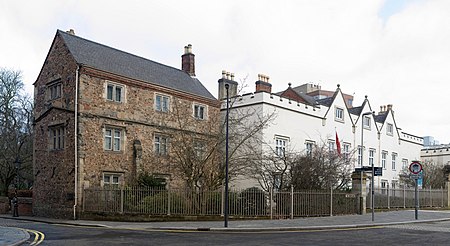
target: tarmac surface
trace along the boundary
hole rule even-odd
[[[22,216],[20,217],[13,217],[10,215],[0,215],[0,218],[17,220],[21,220],[55,224],[62,224],[80,226],[92,226],[112,228],[116,229],[155,230],[177,230],[184,231],[188,230],[199,231],[239,231],[243,232],[248,231],[282,231],[315,230],[324,230],[350,228],[382,226],[445,221],[450,221],[450,210],[420,210],[418,214],[418,220],[415,220],[415,210],[403,210],[401,211],[377,212],[374,217],[373,222],[371,212],[364,215],[351,215],[324,217],[315,217],[273,220],[232,220],[228,221],[228,227],[224,228],[224,221],[190,221],[168,222],[128,222],[106,221],[74,220],[64,220]],[[0,245],[19,245],[29,239],[29,233],[19,228],[5,227],[0,227]]]

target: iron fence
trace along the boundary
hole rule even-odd
[[[221,216],[224,212],[224,189],[200,192],[188,191],[181,189],[170,189],[170,190],[154,188],[132,187],[110,188],[88,188],[83,191],[83,212],[94,212],[128,214],[172,215],[189,216]],[[358,210],[357,202],[358,196],[347,192],[329,190],[325,191],[277,191],[266,192],[256,188],[241,190],[230,190],[229,195],[229,215],[236,217],[256,217],[287,218],[313,216],[327,216],[341,214],[356,214]]]
[[[374,188],[374,205],[375,209],[381,209],[414,208],[415,206],[415,188],[403,188],[395,189],[387,187],[385,188]],[[448,194],[446,189],[440,188],[442,189],[419,189],[418,193],[419,199],[419,206],[422,208],[442,207],[446,207],[448,203]],[[371,209],[371,190],[367,194],[367,202],[366,207]]]

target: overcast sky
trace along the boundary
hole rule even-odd
[[[296,86],[306,83],[321,84],[322,89],[335,90],[338,83],[344,92],[355,96],[354,106],[359,106],[366,94],[374,110],[378,112],[380,105],[393,104],[397,124],[403,131],[419,136],[433,136],[442,143],[450,143],[450,118],[447,109],[450,104],[450,0],[348,0],[260,1],[230,0],[224,1],[204,0],[176,1],[172,0],[150,1],[77,0],[67,1],[57,0],[49,1],[0,0],[0,66],[23,71],[27,91],[33,93],[32,83],[36,80],[57,29],[66,30],[74,28],[76,35],[174,67],[181,68],[181,56],[185,45],[192,44],[196,60],[196,75],[213,95],[217,96],[217,82],[223,69],[235,73],[237,80],[247,80],[248,92],[253,91],[258,72],[268,75],[273,86],[273,92],[281,91],[291,83]]]

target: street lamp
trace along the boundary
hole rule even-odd
[[[229,158],[228,154],[229,148],[229,84],[225,84],[226,94],[226,148],[225,175],[225,194],[224,223],[224,227],[228,227],[228,212],[229,208],[228,189],[228,166]]]
[[[364,157],[363,159],[364,144],[363,140],[364,124],[364,117],[368,115],[373,115],[375,114],[374,110],[373,112],[367,112],[362,114],[361,127],[361,186],[362,186],[362,177],[363,163]],[[374,221],[374,163],[372,160],[371,167],[372,174],[371,179],[371,205],[372,221]],[[362,187],[361,187],[361,191],[362,191]]]

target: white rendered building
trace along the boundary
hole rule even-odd
[[[313,145],[325,142],[332,148],[336,148],[336,133],[340,143],[342,153],[355,153],[353,167],[369,166],[373,162],[375,167],[383,167],[383,175],[375,177],[375,187],[399,187],[399,172],[413,160],[419,160],[424,139],[404,132],[399,128],[394,116],[392,105],[382,106],[379,112],[374,112],[367,97],[360,106],[353,107],[353,97],[343,93],[338,85],[335,91],[322,91],[320,86],[308,84],[293,88],[289,85],[285,91],[272,94],[268,76],[259,75],[255,92],[243,95],[236,95],[237,83],[223,73],[223,77],[219,81],[219,99],[225,99],[224,84],[230,84],[230,97],[236,97],[230,112],[247,108],[251,108],[263,114],[277,113],[273,123],[263,130],[261,136],[270,148],[262,146],[256,146],[266,151],[274,150],[280,148],[289,148],[299,152],[305,151]],[[258,187],[260,183],[244,175],[233,180],[232,185],[239,188]],[[223,100],[222,113],[226,111],[226,100]],[[362,153],[360,147],[364,146]]]

